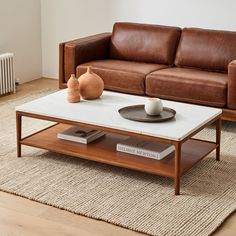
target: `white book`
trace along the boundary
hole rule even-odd
[[[172,145],[162,143],[154,142],[138,139],[133,138],[129,138],[124,141],[120,143],[117,144],[116,149],[118,151],[122,152],[136,155],[153,159],[160,160],[167,156],[175,150],[174,146]]]
[[[76,142],[80,143],[87,144],[101,137],[105,134],[103,131],[100,131],[92,129],[81,127],[75,126],[71,126],[73,127],[68,128],[57,134],[57,137],[60,139]]]

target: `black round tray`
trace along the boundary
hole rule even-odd
[[[175,117],[176,111],[170,108],[166,107],[163,108],[163,110],[160,115],[158,115],[152,116],[147,114],[144,109],[144,105],[131,105],[133,106],[129,106],[119,109],[119,111],[118,111],[122,117],[130,120],[142,122],[161,122],[173,119]]]

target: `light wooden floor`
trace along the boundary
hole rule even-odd
[[[104,222],[77,215],[52,207],[42,204],[33,201],[0,191],[0,236],[79,236],[141,236],[142,234],[135,232]],[[57,81],[48,79],[40,79],[19,86],[16,94],[0,97],[1,101],[11,98],[16,98],[21,95],[25,94],[29,91],[39,90],[43,88],[57,88]],[[236,236],[236,212],[228,218],[214,235],[217,236]]]

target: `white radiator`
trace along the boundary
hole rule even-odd
[[[1,95],[12,92],[15,93],[16,88],[16,84],[14,70],[13,60],[14,56],[13,53],[3,53],[5,54],[0,54],[0,95]]]

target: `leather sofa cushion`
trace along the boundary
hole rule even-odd
[[[161,26],[157,25],[152,25],[132,23],[115,23],[113,29],[110,46],[110,58],[124,60],[128,60],[142,62],[162,64],[169,65],[173,65],[177,45],[180,37],[181,29],[176,27]]]
[[[175,61],[175,65],[181,67],[187,67],[198,68],[213,71],[217,71],[226,72],[228,64],[233,60],[236,59],[236,32],[224,31],[214,30],[210,30],[194,28],[185,28],[182,32],[180,41],[177,52]]]
[[[145,78],[147,74],[153,71],[168,67],[164,65],[142,63],[138,62],[134,62],[106,59],[108,60],[101,60],[93,61],[82,64],[77,67],[76,72],[77,78],[81,75],[86,72],[88,64],[92,66],[94,72],[98,74],[104,81],[105,89],[122,92],[127,92],[127,93],[143,95],[145,94]]]
[[[203,71],[194,69],[184,68],[177,68],[175,67],[153,72],[147,76],[146,81],[146,91],[147,95],[152,96],[158,97],[166,99],[174,100],[206,105],[218,107],[222,107],[226,106],[227,92],[227,74],[222,73],[210,72]]]

